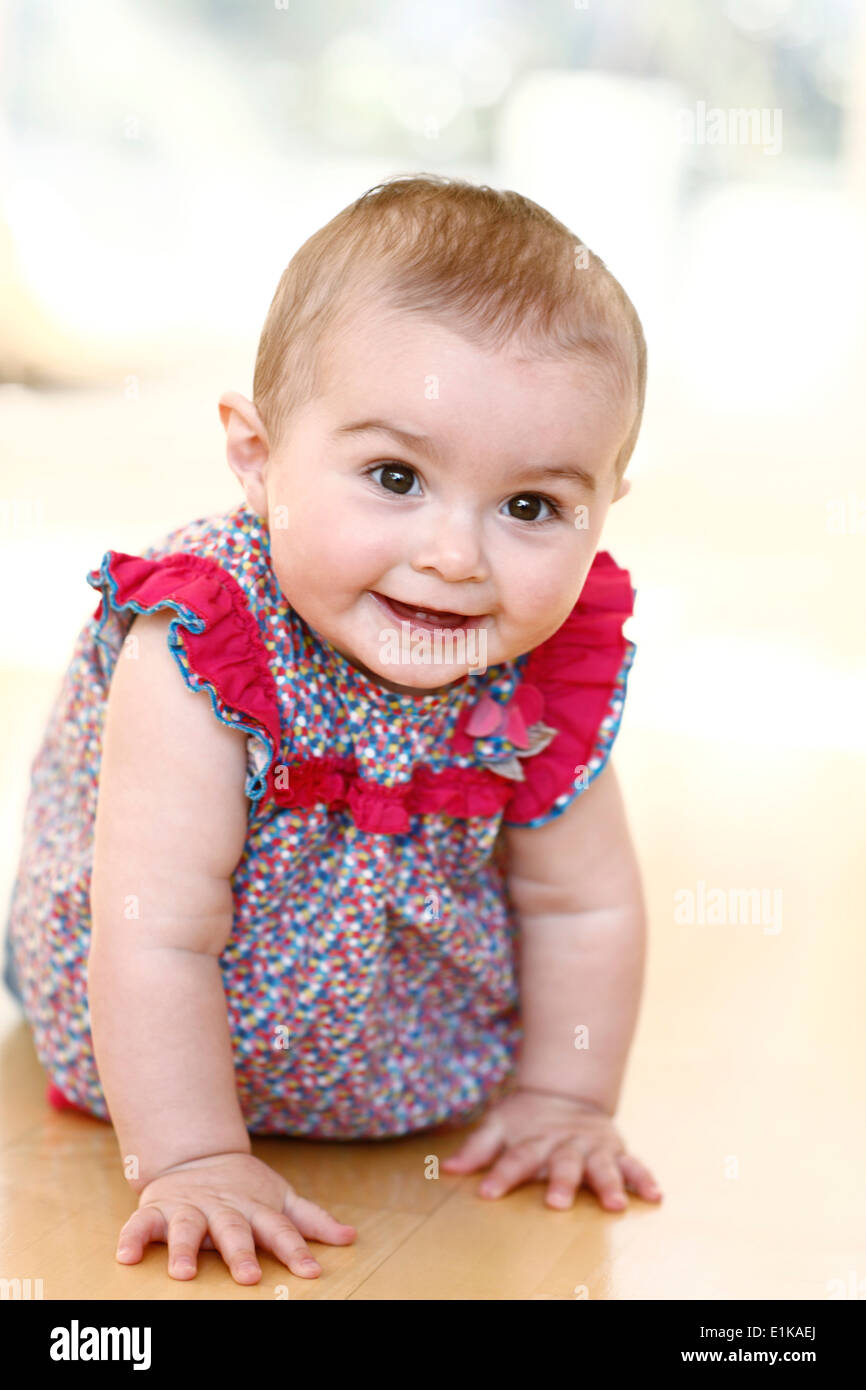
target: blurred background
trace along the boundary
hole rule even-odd
[[[720,1226],[753,1225],[755,1206],[730,1196],[719,1155],[749,1150],[737,1196],[808,1188],[813,1233],[809,1272],[781,1259],[761,1286],[775,1297],[821,1288],[842,1262],[862,1154],[866,470],[862,402],[866,369],[866,11],[855,0],[0,0],[0,580],[4,725],[1,891],[9,892],[31,757],[80,625],[97,603],[84,577],[108,549],[133,552],[182,522],[239,502],[216,401],[226,388],[250,394],[260,325],[287,260],[314,230],[382,178],[428,170],[514,188],[546,206],[607,262],[641,313],[649,346],[649,387],[629,496],[611,511],[602,544],[633,574],[637,649],[617,754],[645,866],[654,934],[638,1044],[626,1091],[633,1122],[675,1136],[655,1154],[663,1188],[695,1172],[694,1134],[677,1138],[684,1105],[700,1107],[704,1179],[713,1182]],[[677,924],[672,895],[701,884],[782,892],[785,923],[776,935],[758,924]],[[748,1297],[751,1272],[731,1273],[731,1292]]]

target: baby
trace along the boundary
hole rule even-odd
[[[10,911],[6,982],[24,1005],[54,1102],[112,1121],[137,1209],[120,1231],[117,1259],[134,1264],[150,1241],[167,1243],[170,1276],[194,1278],[200,1248],[217,1249],[239,1284],[260,1280],[257,1246],[305,1278],[321,1273],[307,1243],[349,1244],[357,1235],[252,1154],[250,1134],[366,1140],[480,1123],[442,1168],[454,1176],[487,1169],[479,1192],[492,1198],[539,1178],[551,1208],[568,1208],[584,1182],[607,1210],[661,1195],[647,1167],[627,1151],[613,1121],[641,996],[645,947],[643,889],[610,756],[635,648],[621,630],[634,605],[630,578],[598,544],[609,505],[621,498],[643,411],[647,348],[634,306],[600,260],[547,211],[516,193],[426,174],[392,179],[367,192],[308,240],[285,269],[260,336],[252,401],[230,391],[219,402],[230,464],[245,498],[229,513],[192,520],[137,556],[111,550],[87,577],[102,599],[80,635],[32,769],[23,845]]]

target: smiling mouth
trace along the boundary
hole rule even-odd
[[[457,629],[465,626],[469,626],[475,621],[479,621],[484,615],[469,615],[448,611],[413,607],[375,591],[370,591],[375,599],[398,620],[407,621],[420,627]]]

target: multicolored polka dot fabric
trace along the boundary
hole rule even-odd
[[[434,814],[412,816],[409,833],[367,833],[345,812],[326,807],[281,808],[261,795],[262,740],[249,735],[247,787],[250,809],[247,844],[233,879],[235,922],[221,961],[241,1108],[251,1133],[341,1139],[389,1136],[476,1118],[510,1078],[521,1031],[514,953],[516,927],[503,890],[502,813],[463,819]],[[77,641],[32,768],[19,868],[7,925],[13,969],[40,1060],[67,1100],[97,1117],[109,1118],[92,1049],[88,1012],[89,885],[104,711],[112,672],[136,611],[113,608],[108,583],[103,585],[103,624],[91,617]],[[140,553],[146,559],[187,551],[214,559],[240,586],[261,633],[278,693],[282,736],[279,760],[353,754],[364,777],[386,787],[409,779],[416,765],[435,770],[471,763],[448,747],[461,706],[486,694],[509,701],[528,656],[475,674],[442,694],[418,697],[382,690],[323,639],[286,603],[271,567],[268,526],[243,503],[227,513],[195,520]],[[631,644],[593,753],[592,776],[601,769],[618,730]],[[198,680],[181,643],[173,651],[184,678],[194,689]],[[562,813],[581,787],[559,796],[535,825]],[[238,716],[210,689],[214,716],[235,722]]]

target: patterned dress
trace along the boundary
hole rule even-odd
[[[92,1048],[88,1008],[89,890],[103,720],[113,670],[135,614],[171,608],[168,642],[186,686],[206,691],[215,717],[246,732],[248,833],[233,879],[234,922],[221,962],[241,1109],[250,1133],[344,1139],[390,1136],[476,1119],[513,1077],[521,1027],[515,956],[518,926],[506,889],[502,824],[540,826],[565,810],[603,768],[619,726],[634,645],[621,630],[634,605],[630,576],[605,552],[597,552],[579,600],[558,632],[518,660],[471,673],[443,693],[421,696],[386,691],[356,669],[290,607],[271,568],[268,525],[244,504],[180,527],[135,557],[110,550],[86,579],[102,598],[77,640],[32,767],[21,855],[8,912],[6,982],[24,1008],[53,1101],[110,1120]]]

